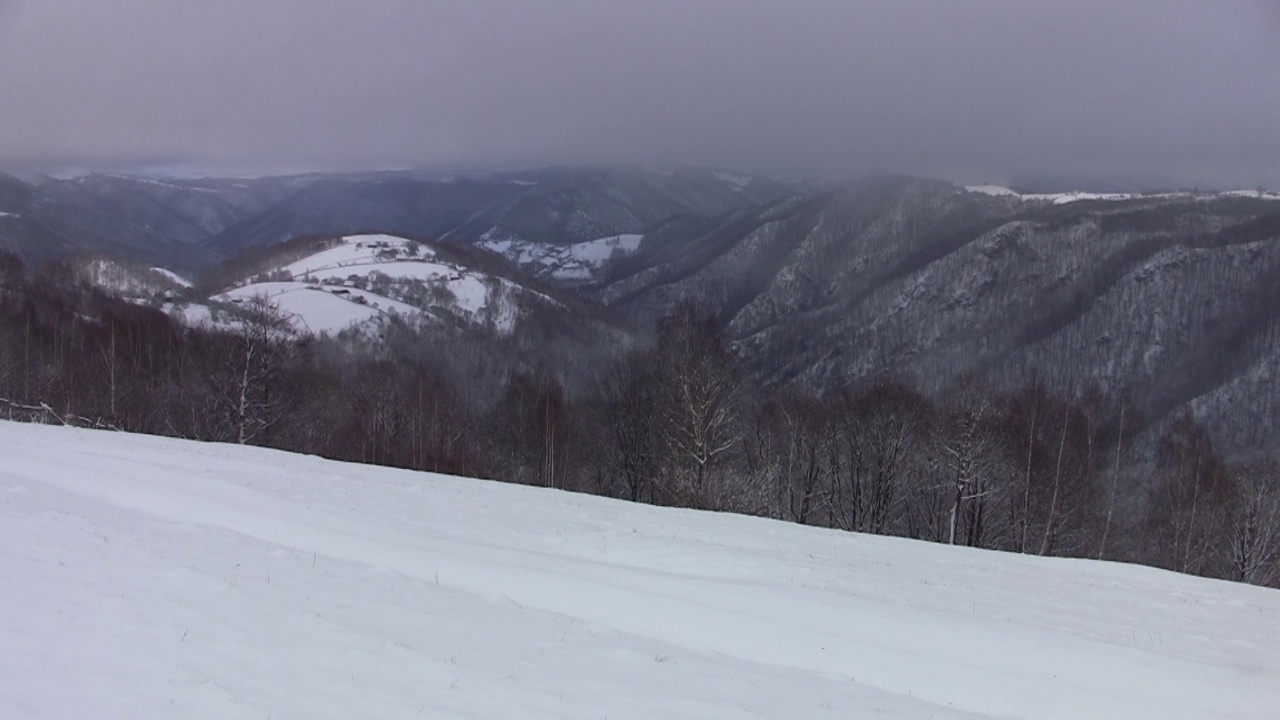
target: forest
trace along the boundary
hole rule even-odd
[[[891,376],[818,396],[754,383],[730,349],[715,318],[691,302],[679,302],[659,320],[652,344],[621,344],[585,373],[566,373],[499,338],[463,329],[426,333],[419,327],[390,321],[379,338],[298,336],[267,301],[250,302],[234,329],[188,328],[158,310],[120,300],[78,280],[68,267],[53,263],[31,272],[13,255],[0,256],[0,415],[14,419],[270,447],[336,459],[536,485],[661,505],[750,514],[821,527],[1022,553],[1138,562],[1186,573],[1280,587],[1280,466],[1272,457],[1225,458],[1215,447],[1208,429],[1186,410],[1167,422],[1150,452],[1134,452],[1137,433],[1154,419],[1140,417],[1134,397],[1105,395],[1083,377],[1074,393],[1053,392],[1034,378],[1016,391],[996,390],[979,376],[966,377],[941,394],[927,394]]]

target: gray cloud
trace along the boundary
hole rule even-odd
[[[1007,179],[1027,174],[1155,178],[1165,182],[1236,185],[1280,184],[1280,18],[1273,1],[1083,0],[1063,2],[888,0],[648,0],[639,3],[598,0],[206,0],[16,0],[0,4],[0,167],[187,165],[222,171],[618,162],[711,164],[759,171],[850,175],[891,170],[972,180]]]

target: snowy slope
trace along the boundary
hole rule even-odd
[[[512,333],[518,318],[517,298],[522,294],[536,294],[541,301],[556,303],[544,295],[521,287],[509,280],[473,270],[443,258],[428,245],[390,234],[344,236],[337,244],[301,258],[269,268],[210,299],[217,305],[237,304],[255,296],[264,296],[278,306],[299,332],[333,335],[349,328],[368,328],[391,313],[406,317],[437,318],[444,314],[480,325],[491,324],[498,333]],[[171,306],[169,312],[191,324],[235,322],[231,313],[225,315],[206,305]],[[259,276],[284,279],[262,280]]]
[[[185,277],[164,268],[156,267],[152,267],[152,272],[158,273],[183,288],[191,288],[193,283]]]
[[[338,463],[259,449],[0,422],[0,577],[0,717],[29,718],[660,718],[1231,718],[1274,719],[1280,691],[1280,592],[1115,564],[1041,559],[798,527],[764,520],[648,507],[553,491]]]
[[[544,277],[568,281],[591,280],[604,265],[615,254],[624,256],[635,252],[643,239],[642,234],[621,234],[568,245],[556,245],[529,241],[495,227],[484,235],[478,243],[481,247],[504,256],[537,277]]]
[[[76,271],[80,278],[98,287],[127,299],[137,301],[149,301],[158,295],[170,295],[191,287],[191,283],[175,273],[159,267],[147,267],[105,258],[80,260],[76,265]]]
[[[391,313],[408,316],[419,314],[419,310],[413,306],[358,289],[341,287],[331,288],[299,282],[263,282],[237,288],[218,296],[219,300],[239,303],[255,296],[266,297],[289,319],[298,331],[319,334],[333,334],[355,325],[359,325]]]

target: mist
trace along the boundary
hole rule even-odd
[[[657,0],[645,3],[379,0],[359,3],[317,3],[312,0],[165,2],[142,0],[21,0],[0,5],[0,170],[44,172],[102,168],[217,174],[417,168],[505,168],[549,164],[697,164],[774,174],[842,177],[897,171],[974,182],[1014,182],[1023,178],[1131,179],[1150,184],[1244,187],[1280,184],[1280,11],[1266,0],[1026,3],[983,0],[962,3],[817,0],[796,5],[762,0]]]

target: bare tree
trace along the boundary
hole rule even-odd
[[[1008,441],[990,390],[971,378],[962,384],[952,401],[945,409],[941,424],[936,433],[936,441],[939,451],[938,468],[950,493],[950,509],[947,519],[947,543],[973,546],[988,546],[996,536],[992,531],[1009,513],[990,512],[996,503],[1008,501],[1009,476],[1017,472],[1018,462]],[[1012,538],[1005,538],[1005,545],[1012,545]]]
[[[1226,537],[1220,530],[1225,522],[1224,513],[1232,494],[1231,479],[1207,431],[1188,410],[1174,418],[1161,437],[1157,453],[1157,480],[1149,520],[1151,541],[1155,543],[1151,559],[1176,571],[1197,574],[1213,574],[1212,561],[1221,554],[1215,547]]]
[[[283,359],[294,336],[293,326],[275,304],[264,296],[252,296],[241,308],[237,328],[231,335],[232,343],[230,351],[224,359],[224,375],[217,382],[226,382],[221,395],[228,414],[233,438],[239,444],[251,443],[276,420],[278,398],[273,395],[273,384],[283,370]]]
[[[1239,480],[1229,516],[1229,529],[1230,534],[1229,559],[1231,579],[1261,585],[1280,585],[1280,465],[1272,458],[1252,462],[1238,470]]]
[[[1113,522],[1122,458],[1126,448],[1126,420],[1128,420],[1130,401],[1127,393],[1121,396],[1117,435],[1115,440],[1114,459],[1110,473],[1109,491],[1107,498],[1104,522],[1097,554],[1097,559],[1105,559],[1108,541]]]
[[[923,422],[927,414],[927,401],[902,383],[882,382],[842,401],[830,442],[833,447],[831,497],[836,524],[844,529],[881,534],[889,533],[898,527],[904,481],[911,452],[920,441]]]
[[[740,374],[734,360],[714,326],[713,319],[701,313],[692,303],[684,302],[664,318],[659,327],[659,347],[665,391],[663,396],[661,434],[671,454],[667,477],[668,492],[674,495],[687,497],[691,503],[705,506],[711,504],[706,481],[713,467],[727,458],[740,437],[739,396]]]
[[[636,352],[611,361],[595,379],[596,393],[604,440],[602,451],[606,474],[621,486],[623,497],[638,502],[653,502],[653,485],[659,465],[660,379],[655,372],[653,356],[649,353]]]

